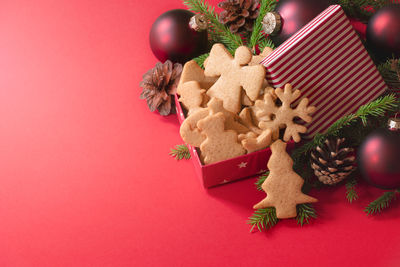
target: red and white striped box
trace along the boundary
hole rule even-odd
[[[281,87],[290,82],[294,88],[302,90],[302,97],[309,98],[310,104],[316,106],[317,110],[313,116],[313,121],[307,125],[308,131],[305,137],[309,138],[318,133],[323,133],[334,122],[341,117],[354,112],[362,105],[369,103],[383,93],[387,87],[343,10],[339,5],[332,5],[315,18],[275,50],[261,62],[266,68],[268,82],[275,87]]]

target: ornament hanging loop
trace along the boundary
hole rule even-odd
[[[262,21],[262,27],[266,35],[275,35],[281,30],[282,24],[281,16],[276,12],[267,12]]]
[[[200,32],[206,30],[208,26],[207,23],[206,17],[204,15],[200,14],[196,14],[196,15],[190,18],[189,25],[190,28],[198,32]]]
[[[391,131],[400,131],[400,118],[397,118],[398,113],[397,112],[394,118],[390,118],[388,121],[388,129]]]

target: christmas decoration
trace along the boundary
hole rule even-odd
[[[259,0],[226,0],[219,3],[217,7],[224,9],[220,14],[219,21],[229,27],[230,31],[234,33],[247,33],[253,31],[253,25],[255,20],[258,16],[259,12],[258,8],[259,4]]]
[[[203,29],[207,24],[204,17],[192,18],[195,15],[189,11],[181,9],[175,9],[164,13],[159,17],[157,19],[152,26],[150,33],[150,45],[154,55],[162,62],[166,61],[168,59],[174,62],[184,63],[192,58],[200,55],[206,51],[208,47],[207,31]]]
[[[390,59],[384,63],[378,66],[378,69],[384,79],[386,83],[389,87],[389,90],[400,95],[400,60],[398,59]]]
[[[332,185],[336,184],[346,178],[355,168],[354,164],[355,158],[354,156],[349,156],[349,153],[355,151],[351,148],[343,147],[345,139],[343,138],[339,138],[335,139],[331,138],[326,140],[323,145],[315,147],[311,153],[311,166],[314,171],[314,174],[318,177],[319,181],[323,183],[328,185]]]
[[[384,209],[388,208],[391,202],[396,199],[400,192],[400,190],[396,190],[394,191],[386,192],[384,193],[378,198],[370,203],[364,210],[367,214],[368,215],[379,213]]]
[[[275,45],[279,45],[281,44],[313,19],[334,1],[328,0],[321,0],[317,1],[313,0],[280,0],[277,5],[274,13],[267,13],[263,20],[265,34],[271,34]]]
[[[177,160],[188,159],[192,158],[191,157],[189,149],[185,144],[180,144],[182,145],[176,145],[175,148],[171,148],[169,154]]]
[[[400,4],[392,4],[381,8],[369,19],[366,32],[366,37],[368,45],[369,45],[380,61],[384,61],[388,58],[396,57],[396,58],[400,57]]]
[[[167,60],[164,64],[158,62],[155,67],[147,72],[143,75],[143,79],[140,84],[143,90],[140,96],[141,99],[146,99],[148,107],[152,112],[157,109],[161,115],[165,116],[169,114],[175,110],[174,94],[176,93],[177,87],[182,69],[182,65],[178,63],[173,64],[171,61]]]
[[[358,152],[358,157],[359,167],[363,177],[374,186],[384,189],[391,189],[400,188],[400,119],[394,118],[389,119],[389,124],[388,128],[382,128],[375,131],[368,135],[361,145]]]

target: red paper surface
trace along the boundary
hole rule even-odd
[[[208,190],[203,188],[190,161],[178,162],[168,156],[169,149],[182,142],[178,134],[179,124],[175,116],[163,117],[148,111],[145,101],[138,99],[141,91],[138,85],[144,73],[156,63],[148,42],[148,35],[151,24],[163,11],[183,7],[180,1],[104,1],[13,1],[5,0],[0,5],[0,266],[280,266],[400,266],[400,202],[396,203],[380,217],[366,217],[361,209],[383,191],[362,184],[359,188],[360,200],[351,205],[346,201],[344,186],[309,193],[321,201],[315,205],[320,218],[301,229],[293,220],[281,221],[271,232],[250,234],[246,221],[253,211],[251,207],[265,196],[254,188],[255,177]]]

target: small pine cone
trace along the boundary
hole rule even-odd
[[[164,64],[158,62],[155,67],[147,72],[143,75],[143,79],[140,83],[140,85],[143,89],[143,90],[140,96],[141,99],[146,99],[148,107],[152,112],[157,109],[161,115],[165,116],[175,112],[174,99],[174,95],[177,91],[177,87],[182,70],[182,65],[178,63],[173,64],[171,61],[167,60]]]
[[[319,146],[311,152],[311,166],[314,171],[314,174],[318,177],[319,181],[325,184],[332,185],[338,183],[347,177],[355,168],[354,164],[355,160],[355,156],[349,156],[348,153],[355,151],[351,148],[343,148],[344,138],[338,139],[327,139],[322,146]]]
[[[219,21],[224,24],[229,28],[232,33],[240,33],[251,32],[253,29],[253,25],[255,20],[258,16],[259,12],[259,0],[226,0],[219,3],[217,7],[224,9],[219,15]]]

